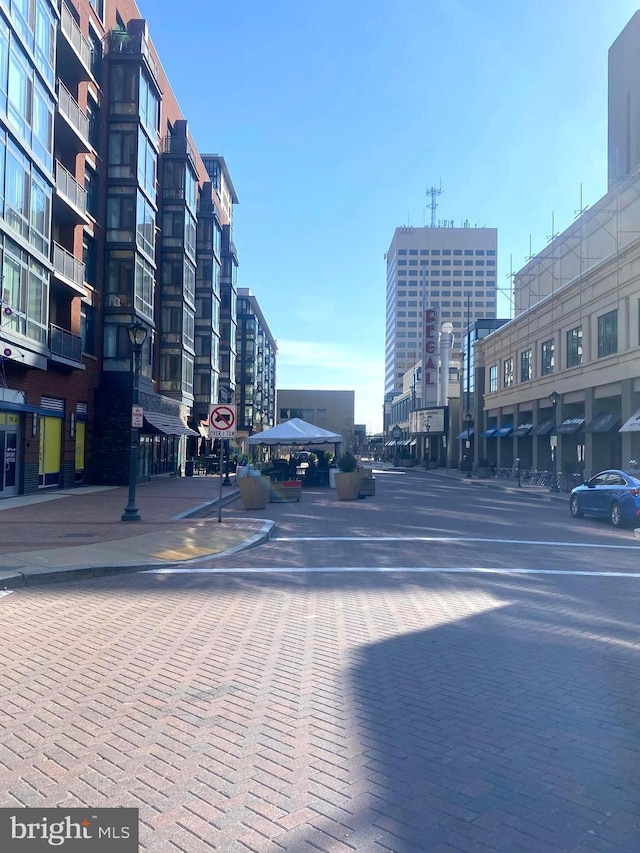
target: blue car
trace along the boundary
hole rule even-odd
[[[571,491],[570,500],[570,512],[574,518],[581,518],[586,515],[608,518],[615,528],[636,521],[640,527],[640,470],[628,471],[611,469],[600,472]]]

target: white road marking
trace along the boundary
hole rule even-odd
[[[414,573],[457,573],[511,575],[549,575],[624,578],[640,578],[640,573],[636,572],[591,571],[583,570],[498,568],[488,567],[292,567],[281,567],[261,568],[253,567],[219,568],[191,568],[171,567],[147,569],[146,574],[281,574],[346,573],[386,573],[391,574]]]
[[[474,543],[524,545],[565,548],[590,548],[628,550],[638,550],[640,546],[636,544],[623,545],[619,544],[604,544],[546,541],[542,540],[498,539],[493,539],[481,537],[405,536],[374,537],[358,536],[280,536],[276,535],[270,540],[275,543],[280,542],[342,541],[373,542],[421,542],[454,544],[463,543]]]

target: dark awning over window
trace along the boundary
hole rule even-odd
[[[560,434],[572,434],[582,430],[585,422],[584,418],[573,417],[565,419],[558,427],[557,432]]]
[[[464,440],[469,439],[473,436],[475,431],[474,428],[470,428],[464,430],[456,436],[456,440]]]
[[[514,431],[513,435],[517,437],[521,437],[526,436],[529,434],[533,427],[532,423],[523,423],[518,426]]]
[[[494,437],[497,431],[497,428],[493,427],[489,428],[483,432],[480,436],[481,438],[485,438]]]
[[[552,418],[548,418],[540,423],[539,425],[533,428],[532,435],[541,436],[547,435],[553,431],[554,427],[554,421]]]
[[[159,432],[170,435],[199,435],[199,433],[189,428],[180,418],[162,413],[144,411],[144,420],[153,428]]]
[[[506,437],[510,435],[513,431],[513,424],[509,425],[504,425],[496,430],[495,437]]]
[[[621,420],[617,414],[609,412],[600,412],[586,427],[584,432],[595,433],[602,433],[614,430],[620,428]]]

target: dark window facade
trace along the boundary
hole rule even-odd
[[[578,326],[566,332],[566,365],[568,369],[582,364],[583,358],[582,327]]]
[[[555,367],[555,344],[554,339],[549,339],[541,344],[541,375],[543,376],[553,374]]]
[[[616,309],[598,317],[598,358],[604,357],[616,353],[618,349],[618,311]]]

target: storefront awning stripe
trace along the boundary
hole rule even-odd
[[[469,428],[468,430],[466,429],[456,436],[456,440],[464,440],[469,439],[473,436],[475,431],[474,428]]]
[[[530,423],[523,423],[518,426],[514,431],[514,436],[521,437],[527,436],[534,426]]]
[[[554,420],[550,418],[543,421],[537,426],[533,428],[532,435],[539,436],[543,436],[548,434],[552,432],[554,428]]]
[[[583,428],[585,422],[584,418],[571,417],[564,420],[558,427],[557,432],[560,434],[572,434],[579,431]]]
[[[144,418],[150,426],[162,433],[169,435],[194,435],[198,437],[199,433],[191,429],[178,417],[162,413],[144,411]]]
[[[622,432],[636,431],[640,431],[640,408],[633,416],[626,421],[619,431]]]
[[[614,430],[620,426],[621,420],[617,414],[610,412],[600,412],[585,428],[585,432],[594,433],[602,433]]]

